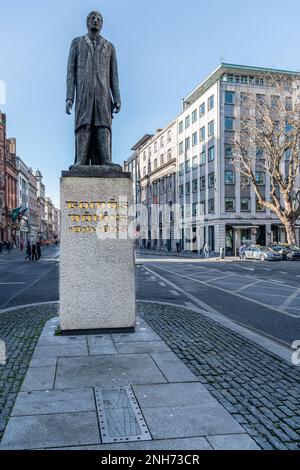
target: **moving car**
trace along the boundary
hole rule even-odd
[[[289,246],[285,244],[279,244],[275,243],[277,244],[271,244],[267,245],[273,250],[282,255],[282,259],[290,261],[293,260],[294,254],[293,256],[293,252]],[[299,250],[299,254],[300,256],[300,252]]]
[[[272,248],[253,245],[246,248],[245,253],[245,259],[251,259],[265,261],[281,261],[282,259],[282,254],[271,249]]]

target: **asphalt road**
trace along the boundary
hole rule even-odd
[[[194,259],[175,257],[138,255],[137,260],[139,264],[137,268],[137,299],[145,301],[153,301],[198,308],[208,312],[222,314],[232,321],[270,338],[281,344],[289,346],[295,341],[300,339],[300,261],[263,262],[257,261],[251,261],[205,262]]]
[[[41,302],[57,301],[58,297],[58,263],[59,249],[56,247],[42,248],[42,257],[40,262],[30,262],[24,260],[25,253],[13,252],[9,254],[5,252],[0,255],[0,309],[3,309],[15,306],[30,304]]]

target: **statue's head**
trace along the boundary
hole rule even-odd
[[[96,32],[100,32],[102,28],[103,22],[103,18],[100,12],[96,11],[93,11],[88,15],[87,20],[87,27],[89,31]]]

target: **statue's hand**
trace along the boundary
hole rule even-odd
[[[67,100],[66,103],[66,112],[69,116],[70,115],[72,110],[73,104],[71,100]]]
[[[116,113],[116,114],[120,112],[121,108],[121,103],[119,102],[115,102],[114,105],[114,113]]]

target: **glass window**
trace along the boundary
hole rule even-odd
[[[256,198],[256,211],[259,212],[265,212],[265,207],[260,204]]]
[[[185,162],[185,171],[186,173],[190,172],[190,162],[191,161],[187,160]]]
[[[214,120],[210,122],[209,121],[208,128],[208,134],[209,136],[213,136],[214,134]]]
[[[186,195],[189,195],[190,193],[190,182],[187,182],[185,186]]]
[[[190,137],[189,137],[185,139],[185,151],[188,151],[190,148]]]
[[[204,141],[205,139],[205,127],[202,127],[200,130],[200,141]]]
[[[195,181],[194,179],[192,183],[193,191],[193,192],[197,192],[198,188],[198,182],[196,178]]]
[[[208,202],[208,207],[209,213],[211,213],[215,212],[215,201],[214,199],[210,199]]]
[[[235,211],[235,198],[225,198],[225,211],[227,212],[231,212]]]
[[[204,176],[200,178],[200,189],[203,190],[206,188],[206,177]]]
[[[179,122],[179,133],[182,133],[183,131],[183,121]]]
[[[144,151],[143,156],[143,161],[147,160],[146,159],[146,151]]]
[[[231,145],[225,145],[225,158],[231,158],[229,159],[233,158],[233,149]]]
[[[192,165],[193,169],[196,169],[198,167],[198,163],[197,160],[198,160],[197,156],[194,156],[192,160]]]
[[[196,131],[192,136],[192,145],[195,146],[198,144],[198,134]]]
[[[205,103],[202,103],[199,108],[199,117],[202,117],[205,113]]]
[[[183,142],[180,142],[179,145],[179,154],[183,154],[184,150],[183,144],[184,146]]]
[[[187,116],[185,119],[185,129],[187,129],[190,125],[190,116]]]
[[[203,200],[203,202],[200,202],[200,215],[205,215],[206,211],[206,204]]]
[[[233,171],[232,170],[229,170],[225,171],[225,184],[230,185],[235,184],[235,176]]]
[[[209,187],[213,187],[215,184],[215,178],[214,171],[212,174],[211,172],[208,176],[208,185]]]
[[[168,143],[171,142],[172,138],[171,134],[171,130],[169,130],[167,136]]]
[[[172,158],[172,152],[170,148],[167,152],[167,158],[169,162]]]
[[[192,116],[192,123],[195,123],[197,120],[197,116],[198,112],[197,114],[197,109],[193,111]]]
[[[162,136],[160,140],[160,147],[163,148],[164,146],[164,136]]]
[[[179,195],[182,196],[183,196],[183,185],[180,185],[179,188]]]
[[[241,211],[244,212],[250,211],[251,203],[251,199],[249,198],[241,198]]]
[[[210,110],[214,108],[214,95],[212,95],[208,100],[208,110]]]
[[[179,166],[179,174],[180,176],[183,175],[184,171],[184,165],[182,162]]]
[[[234,131],[235,126],[234,125],[235,120],[234,119],[233,117],[225,117],[225,130],[228,131]]]
[[[158,145],[156,141],[154,144],[154,152],[156,153],[158,149]]]
[[[235,92],[227,91],[225,91],[225,104],[235,104]]]
[[[256,175],[256,183],[259,185],[265,185],[265,174],[260,172],[257,172]]]
[[[208,151],[208,161],[213,161],[215,158],[215,147],[213,146],[209,148]]]
[[[160,165],[164,165],[164,154],[162,154],[160,158]]]
[[[206,162],[206,154],[205,150],[201,152],[200,157],[200,165],[204,165]]]
[[[154,162],[154,169],[157,169],[157,159],[155,159]]]
[[[196,217],[197,215],[197,203],[193,203],[192,208],[192,213],[193,217]]]

